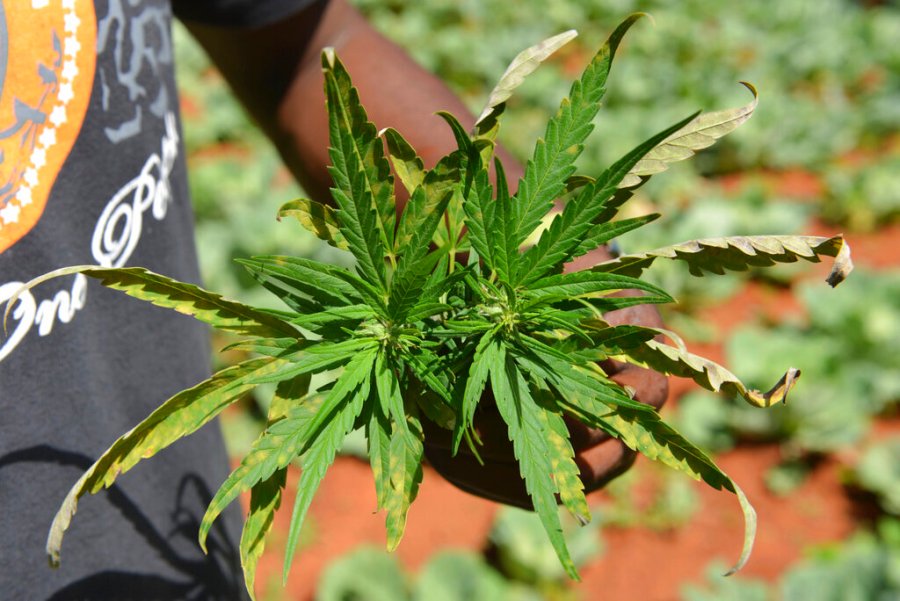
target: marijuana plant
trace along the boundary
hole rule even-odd
[[[258,309],[139,268],[70,267],[36,278],[28,287],[63,274],[82,273],[137,298],[178,311],[244,338],[234,346],[254,355],[171,398],[109,448],[71,489],[53,522],[46,547],[52,563],[58,563],[61,542],[81,496],[106,488],[140,461],[199,428],[257,384],[278,383],[265,429],[213,498],[199,528],[201,546],[219,513],[243,491],[251,491],[250,509],[239,546],[248,589],[252,592],[255,570],[284,488],[286,468],[299,456],[303,465],[289,530],[285,578],[310,501],[346,435],[355,428],[365,428],[379,509],[385,509],[388,547],[397,547],[422,476],[423,419],[452,430],[453,450],[466,443],[476,455],[480,441],[472,426],[475,410],[488,387],[508,431],[527,491],[563,566],[572,578],[578,577],[561,531],[557,500],[581,522],[591,520],[563,416],[574,417],[617,438],[635,450],[738,497],[747,522],[744,548],[735,570],[748,559],[755,528],[755,514],[740,489],[709,457],[606,376],[597,362],[611,358],[692,379],[708,389],[737,395],[762,408],[784,399],[798,373],[791,369],[769,393],[749,390],[735,375],[710,361],[656,340],[661,330],[633,325],[612,326],[602,318],[605,312],[637,304],[672,302],[670,295],[639,277],[657,258],[685,261],[694,275],[828,256],[838,257],[828,282],[836,286],[852,268],[842,237],[764,236],[698,240],[605,261],[584,272],[563,273],[564,264],[656,219],[657,215],[615,220],[618,210],[648,178],[712,143],[751,117],[757,97],[744,107],[688,117],[647,140],[595,177],[576,176],[574,163],[592,129],[619,41],[640,15],[636,13],[619,25],[576,81],[538,143],[515,192],[509,188],[501,162],[493,154],[503,105],[524,77],[576,33],[563,33],[519,54],[503,76],[471,134],[449,113],[439,113],[452,130],[459,147],[428,170],[399,132],[370,124],[347,72],[331,49],[322,54],[330,129],[334,208],[301,198],[283,206],[280,216],[292,216],[326,242],[351,253],[356,261],[355,271],[291,256],[264,256],[240,261],[261,284],[285,302],[287,310]],[[397,216],[392,168],[410,199]],[[312,391],[309,376],[342,368],[330,383]],[[540,227],[560,198],[567,201],[545,230]],[[640,297],[613,296],[625,288],[644,292]]]

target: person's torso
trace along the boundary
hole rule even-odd
[[[142,598],[241,598],[243,586],[236,551],[239,521],[236,506],[216,533],[215,551],[206,557],[196,547],[196,526],[209,499],[226,474],[227,463],[217,425],[211,425],[125,474],[112,490],[84,500],[65,541],[60,570],[47,570],[43,546],[51,520],[70,486],[110,444],[171,395],[204,379],[209,374],[207,329],[191,319],[107,289],[79,274],[46,282],[24,293],[12,307],[4,334],[0,333],[0,533],[0,598],[17,599],[72,598],[129,598],[134,591],[144,591]],[[141,266],[181,280],[196,281],[198,276],[174,74],[170,3],[166,0],[0,0],[0,311],[22,283],[47,272],[70,265]]]

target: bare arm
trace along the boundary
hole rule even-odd
[[[294,16],[273,25],[257,29],[227,29],[186,22],[188,28],[210,55],[249,112],[276,145],[285,163],[307,192],[318,201],[330,203],[328,165],[328,132],[320,57],[322,47],[333,46],[351,74],[370,119],[380,128],[391,126],[398,129],[417,151],[428,168],[457,147],[449,129],[434,113],[439,110],[447,110],[460,117],[464,125],[471,125],[474,120],[460,100],[436,77],[415,63],[405,51],[379,33],[345,0],[332,0],[328,2],[317,2]],[[522,171],[517,163],[501,151],[510,178],[513,182]]]

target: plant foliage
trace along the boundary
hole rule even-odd
[[[747,525],[743,552],[733,570],[747,562],[755,529],[755,514],[740,489],[707,455],[604,374],[596,361],[613,358],[692,378],[711,389],[740,394],[754,405],[767,406],[784,399],[797,374],[792,370],[767,394],[748,389],[731,373],[709,361],[654,340],[660,331],[633,325],[613,326],[601,319],[604,312],[639,304],[672,302],[671,295],[639,278],[654,260],[681,260],[697,275],[825,256],[837,257],[829,283],[837,285],[852,268],[843,238],[785,237],[724,238],[695,241],[607,261],[585,272],[565,273],[566,262],[593,251],[618,234],[651,222],[653,217],[612,221],[634,190],[655,173],[709,145],[751,116],[757,98],[740,109],[690,116],[642,142],[604,170],[589,177],[575,177],[575,164],[597,116],[619,42],[641,15],[635,13],[618,26],[590,62],[545,128],[516,188],[510,186],[492,150],[506,99],[528,73],[570,34],[523,52],[504,76],[474,129],[468,133],[454,116],[441,112],[459,147],[428,171],[398,131],[379,132],[369,119],[347,71],[331,49],[321,54],[329,118],[333,208],[302,199],[284,205],[281,216],[292,216],[325,241],[354,255],[357,267],[350,269],[287,256],[266,256],[240,261],[253,277],[285,303],[283,312],[254,308],[141,269],[68,268],[29,283],[29,287],[57,274],[80,272],[139,299],[176,310],[244,337],[237,346],[257,356],[173,397],[111,447],[72,488],[52,525],[47,548],[52,562],[58,562],[61,542],[81,496],[101,490],[138,462],[203,425],[250,388],[263,383],[280,383],[265,429],[213,499],[200,527],[201,545],[216,516],[243,491],[252,497],[241,554],[249,586],[284,483],[284,470],[296,456],[304,460],[290,527],[284,574],[286,579],[306,511],[343,438],[354,428],[365,427],[379,507],[385,510],[389,547],[397,546],[422,476],[423,419],[452,430],[455,450],[464,442],[478,452],[473,421],[477,405],[490,396],[506,424],[524,483],[563,569],[573,578],[579,577],[562,532],[557,500],[581,523],[591,519],[563,419],[570,416],[606,432],[653,459],[738,497]],[[397,216],[391,164],[410,196],[404,212]],[[339,374],[319,390],[309,390],[309,376],[326,372]],[[561,196],[568,200],[546,229],[540,228]],[[639,290],[644,296],[616,296],[622,290]]]

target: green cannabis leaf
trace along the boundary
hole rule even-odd
[[[566,31],[521,53],[506,72],[471,134],[452,115],[441,113],[459,146],[429,170],[400,131],[371,124],[347,70],[330,48],[321,55],[329,120],[333,207],[301,198],[282,205],[278,217],[293,217],[326,243],[353,254],[354,270],[295,257],[265,256],[239,260],[255,280],[285,303],[285,311],[258,309],[139,268],[68,267],[25,284],[23,291],[53,277],[79,272],[136,298],[180,312],[242,337],[233,347],[252,353],[253,357],[179,393],[114,443],[73,486],[54,519],[46,547],[52,563],[57,564],[64,534],[82,496],[112,485],[120,474],[201,426],[258,384],[278,383],[266,427],[212,499],[199,529],[201,547],[218,514],[243,492],[250,491],[250,507],[239,547],[247,586],[252,596],[256,567],[282,496],[287,468],[299,457],[303,468],[291,518],[284,569],[286,579],[304,520],[314,494],[346,435],[358,427],[365,431],[379,510],[385,510],[388,548],[399,544],[422,477],[426,419],[452,432],[454,454],[465,443],[477,457],[476,409],[489,397],[506,426],[526,490],[564,569],[573,579],[579,578],[562,532],[558,502],[582,524],[591,519],[564,418],[573,418],[618,438],[629,447],[709,485],[735,494],[746,517],[744,548],[732,572],[748,561],[757,517],[740,488],[710,458],[604,373],[598,362],[608,359],[627,361],[681,377],[763,407],[783,401],[800,373],[792,369],[767,393],[748,389],[732,372],[684,349],[654,340],[662,331],[633,325],[612,326],[602,319],[605,312],[639,304],[672,302],[670,294],[640,278],[656,259],[683,260],[694,275],[835,256],[829,283],[837,286],[853,269],[843,237],[759,236],[697,240],[605,261],[587,271],[564,274],[563,265],[622,234],[653,222],[658,214],[613,220],[634,189],[654,174],[708,146],[750,118],[757,99],[742,108],[689,116],[645,141],[597,175],[575,175],[575,163],[593,126],[620,41],[642,14],[632,15],[618,26],[595,55],[547,125],[516,189],[511,189],[493,149],[506,101],[524,78],[575,33]],[[410,199],[397,215],[392,169]],[[569,200],[544,231],[555,200],[568,193]],[[311,375],[331,377],[317,389],[309,389]],[[642,296],[618,295],[623,290],[641,291]],[[7,316],[19,295],[8,301]]]

